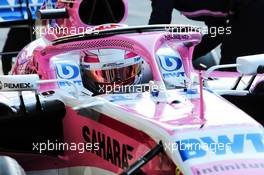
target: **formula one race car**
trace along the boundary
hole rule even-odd
[[[94,34],[65,37],[47,44],[43,38],[36,41],[27,46],[18,59],[14,72],[19,73],[35,72],[39,75],[14,75],[1,77],[1,91],[17,91],[38,90],[41,94],[29,93],[17,99],[15,93],[1,93],[1,137],[3,141],[1,148],[3,154],[13,156],[27,171],[38,174],[42,171],[47,170],[62,174],[67,173],[78,174],[108,174],[115,173],[132,174],[136,172],[140,174],[173,174],[181,172],[185,174],[251,174],[263,174],[263,128],[257,122],[240,110],[210,91],[203,89],[201,83],[191,79],[196,76],[190,65],[191,59],[189,55],[195,45],[200,39],[199,33],[174,33],[163,31],[166,26],[150,26],[148,27],[131,27],[101,31]],[[144,77],[143,63],[150,67],[152,74],[152,78],[148,80]],[[37,83],[42,85],[37,89]],[[74,91],[70,89],[72,84]]]
[[[251,174],[262,175],[264,171],[264,131],[262,126],[247,114],[211,90],[203,86],[204,74],[193,69],[192,64],[192,51],[196,44],[200,42],[202,36],[191,26],[181,26],[165,25],[129,27],[117,24],[107,24],[90,28],[89,33],[85,32],[73,35],[59,37],[55,34],[47,34],[31,43],[20,52],[13,70],[13,75],[0,77],[0,149],[1,155],[7,155],[18,161],[28,174],[71,175],[135,174],[164,175],[176,174],[193,175],[241,175]],[[256,72],[261,63],[250,66]],[[41,11],[40,16],[47,17],[48,13]],[[124,19],[119,17],[118,23]],[[74,3],[72,8],[80,3]],[[70,16],[71,11],[67,10]]]

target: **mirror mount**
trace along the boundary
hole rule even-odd
[[[36,16],[41,20],[56,19],[69,18],[69,15],[66,8],[63,8],[59,9],[43,9],[39,10],[36,12]]]

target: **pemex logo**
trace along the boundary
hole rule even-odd
[[[0,82],[0,91],[3,87],[3,85],[1,81]]]

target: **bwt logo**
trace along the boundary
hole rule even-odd
[[[262,134],[256,133],[250,133],[248,134],[236,134],[231,138],[225,135],[221,135],[217,137],[217,140],[212,139],[214,138],[208,137],[194,138],[177,141],[176,144],[178,145],[178,149],[181,157],[183,161],[186,161],[192,159],[205,157],[208,153],[209,152],[211,152],[217,156],[221,155],[236,154],[245,154],[245,158],[246,158],[246,154],[254,153],[264,153],[264,139]],[[213,151],[209,149],[208,148],[208,144],[212,149],[212,145],[215,145]],[[181,145],[188,145],[184,149],[180,148]],[[200,145],[204,145],[206,143],[207,147]]]
[[[164,69],[166,71],[170,72],[179,70],[182,66],[182,62],[180,58],[179,57],[167,56],[159,56],[160,66],[161,64],[162,69]]]
[[[57,76],[62,79],[72,80],[73,79],[77,78],[79,75],[80,74],[79,69],[77,66],[69,64],[63,63],[61,64],[56,64]]]

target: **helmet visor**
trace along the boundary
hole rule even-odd
[[[85,69],[83,73],[83,83],[86,88],[94,92],[94,91],[98,90],[100,85],[100,89],[104,88],[108,88],[105,86],[113,86],[113,89],[115,85],[129,85],[134,83],[137,77],[140,77],[142,67],[142,63],[138,63],[136,64],[120,68],[116,68],[103,70],[91,70]]]

